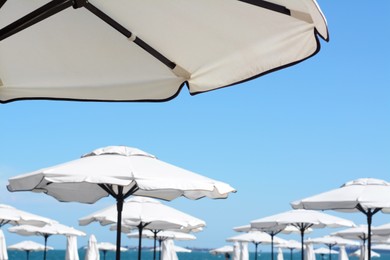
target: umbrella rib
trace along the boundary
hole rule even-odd
[[[283,14],[287,15],[291,15],[291,11],[287,8],[284,6],[269,2],[262,0],[239,0],[239,1],[254,5],[260,7],[273,11]]]
[[[155,49],[138,37],[137,37],[130,31],[117,22],[102,11],[93,5],[91,3],[87,2],[84,7],[91,12],[115,29],[123,35],[131,40],[140,47],[157,59],[168,67],[173,70],[176,66],[176,64],[167,58]]]
[[[7,0],[0,0],[0,10],[1,8],[5,3]]]
[[[29,27],[39,22],[72,6],[73,5],[72,0],[53,0],[19,19],[1,29],[0,30],[0,41],[1,41]],[[4,4],[6,0],[0,0],[0,7]]]

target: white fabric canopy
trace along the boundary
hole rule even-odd
[[[181,0],[167,1],[145,0],[131,1],[119,0],[115,1],[89,0],[87,8],[100,10],[121,25],[121,34],[85,8],[74,9],[69,8],[7,38],[0,42],[0,102],[30,98],[92,100],[165,100],[176,96],[182,85],[186,84],[192,94],[208,91],[241,82],[274,70],[291,65],[310,57],[318,52],[320,48],[318,36],[328,40],[327,23],[315,0],[268,0],[264,6],[262,1],[208,0],[185,1]],[[45,0],[12,0],[1,6],[0,29],[47,3]],[[72,5],[73,1],[67,1],[68,7]]]
[[[6,224],[15,225],[21,225],[28,224],[38,226],[42,226],[48,223],[56,222],[56,221],[43,217],[24,211],[20,210],[8,205],[2,204],[0,204],[0,227]]]
[[[339,248],[339,251],[338,260],[349,260],[349,258],[346,251],[345,246],[341,245]]]
[[[214,249],[210,250],[209,252],[212,254],[222,254],[229,253],[229,254],[233,253],[233,246],[229,245],[228,245]]]
[[[279,247],[278,249],[277,260],[284,260],[283,252],[282,248]]]
[[[45,246],[36,242],[27,240],[28,241],[24,241],[8,246],[8,249],[12,250],[27,251],[43,251],[45,250]],[[47,245],[46,250],[53,250],[53,247],[48,247]]]
[[[339,254],[339,252],[328,248],[322,247],[314,249],[314,253],[317,254],[323,254],[321,255],[330,254]]]

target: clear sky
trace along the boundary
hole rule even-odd
[[[92,205],[73,203],[61,203],[46,195],[27,192],[11,193],[6,190],[7,178],[78,158],[83,154],[107,145],[124,145],[138,148],[155,155],[162,160],[230,184],[239,191],[225,200],[202,199],[195,202],[182,198],[166,204],[207,221],[207,229],[197,234],[198,240],[176,243],[183,246],[218,247],[226,244],[225,239],[236,234],[232,227],[248,224],[252,220],[290,210],[289,202],[338,187],[347,181],[364,177],[369,177],[390,180],[390,6],[389,0],[368,1],[358,0],[331,1],[320,0],[319,4],[328,21],[330,39],[328,43],[321,40],[321,51],[315,56],[297,65],[243,84],[191,97],[185,89],[175,100],[164,103],[108,103],[52,101],[21,101],[0,105],[0,203],[8,204],[33,213],[52,218],[96,236],[98,241],[115,242],[115,233],[97,224],[79,227],[78,219],[114,203],[113,198],[105,198]],[[8,226],[3,227],[8,245],[28,239],[43,243],[43,238],[18,236],[7,232]],[[366,224],[362,214],[340,214],[326,212],[353,220],[358,224]],[[65,237],[49,237],[48,245],[65,249]],[[374,217],[374,225],[390,223],[390,216],[379,213]],[[337,230],[326,229],[313,232],[311,238],[326,234]],[[136,245],[136,241],[123,237],[123,245]],[[88,237],[78,239],[78,246],[85,245]],[[296,236],[281,236],[288,239],[296,239]]]

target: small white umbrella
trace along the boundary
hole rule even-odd
[[[167,239],[163,241],[161,247],[161,260],[178,260],[178,259],[174,246],[173,240],[171,239]]]
[[[263,218],[257,220],[251,221],[251,227],[256,228],[270,228],[274,227],[292,225],[296,227],[300,230],[301,236],[301,256],[302,260],[304,260],[304,236],[305,232],[308,228],[343,227],[351,227],[356,225],[352,221],[327,214],[321,212],[310,210],[293,210],[281,213]]]
[[[0,21],[0,87],[0,102],[22,99],[57,99],[129,101],[150,100],[164,101],[176,97],[185,84],[192,95],[224,87],[256,77],[300,62],[316,54],[320,49],[319,37],[328,39],[326,20],[315,0],[285,1],[270,0],[266,1],[231,0],[163,1],[78,1],[64,0],[60,1],[28,0],[10,1],[2,0],[0,6],[2,13]]]
[[[234,242],[233,249],[233,256],[232,260],[240,260],[241,254],[240,250],[241,250],[240,242],[236,242],[238,241]]]
[[[358,225],[360,226],[350,228],[335,232],[330,235],[335,236],[337,236],[348,239],[361,240],[363,245],[364,244],[368,238],[368,231],[367,233],[368,228],[367,225]],[[371,237],[374,238],[372,233],[371,232]],[[374,227],[372,226],[371,228],[373,229]]]
[[[306,244],[306,248],[304,258],[304,260],[316,260],[316,259],[314,251],[313,246],[311,243],[307,243],[309,244]]]
[[[291,204],[293,208],[300,209],[327,210],[332,210],[344,212],[361,212],[366,215],[368,228],[367,232],[368,236],[367,240],[368,242],[368,259],[370,259],[371,245],[371,227],[373,215],[380,211],[386,212],[386,209],[390,209],[390,183],[384,180],[369,178],[362,178],[356,180],[350,181],[344,184],[339,188],[335,189],[293,202]]]
[[[364,259],[366,260],[368,256],[368,252],[364,255],[362,255],[362,251],[363,250],[359,249],[355,251],[350,254],[350,256],[355,256],[361,258],[359,259]],[[371,257],[380,257],[380,254],[374,251],[371,251]],[[364,249],[363,251],[365,251]]]
[[[26,251],[26,254],[27,260],[29,259],[29,253],[32,251],[36,251],[53,250],[53,247],[49,247],[35,242],[33,241],[24,241],[8,246],[8,249],[12,250],[25,251]]]
[[[286,248],[290,250],[290,260],[292,260],[293,256],[292,256],[294,248],[295,249],[301,249],[301,243],[295,240],[287,240],[287,241],[281,244],[277,245],[277,247],[284,248]]]
[[[175,245],[174,244],[174,248],[175,252],[180,253],[191,253],[192,251],[192,250],[182,247]],[[160,251],[161,251],[161,247],[160,246],[155,250]]]
[[[6,245],[4,234],[2,230],[0,228],[0,260],[8,260],[7,246]]]
[[[224,246],[210,250],[209,252],[212,254],[227,254],[225,253],[232,254],[233,252],[233,246],[229,245],[225,245],[227,246]]]
[[[47,243],[48,237],[52,235],[62,235],[69,236],[67,235],[81,236],[85,236],[85,233],[81,231],[75,229],[58,223],[52,223],[46,225],[42,227],[33,226],[29,225],[23,225],[11,227],[8,229],[10,232],[25,236],[32,236],[32,235],[45,237],[44,238],[45,244],[46,247]],[[46,259],[46,251],[44,251],[44,259]]]
[[[257,259],[257,253],[258,245],[262,243],[269,244],[270,244],[274,241],[275,243],[280,244],[285,243],[285,240],[282,239],[277,237],[272,237],[268,234],[266,232],[258,231],[251,231],[246,233],[227,238],[226,241],[231,242],[236,242],[234,241],[243,242],[250,242],[254,244],[255,246],[255,259]]]
[[[282,248],[279,247],[278,249],[277,260],[284,260],[284,258]]]
[[[65,256],[65,260],[79,260],[78,248],[77,243],[77,236],[73,235],[68,235],[67,238],[67,244]]]
[[[139,233],[139,254],[141,250],[141,241],[143,230],[146,228],[153,231],[156,236],[161,230],[174,229],[181,229],[190,230],[203,227],[207,224],[202,220],[168,206],[155,199],[143,197],[131,197],[123,203],[122,214],[122,225],[131,226],[138,229]],[[102,225],[106,225],[116,223],[117,219],[116,214],[116,204],[79,219],[79,225],[86,225],[94,221],[98,221]],[[156,248],[156,244],[154,244],[154,248]],[[154,260],[156,256],[154,252]]]
[[[339,254],[339,252],[328,248],[322,247],[314,249],[314,253],[317,254],[321,255],[321,259],[324,259],[324,255]]]
[[[108,242],[101,242],[97,244],[99,250],[103,252],[103,254],[104,260],[106,259],[107,250],[108,251],[116,251],[116,245]],[[124,252],[128,250],[127,248],[122,247],[120,248],[121,252]]]
[[[336,245],[340,246],[341,245],[351,245],[356,246],[360,245],[359,242],[353,240],[347,239],[337,236],[331,236],[327,235],[327,236],[320,237],[307,239],[306,242],[307,243],[319,244],[323,244],[327,246],[328,248],[329,259],[331,259],[331,255],[332,247],[336,246]]]
[[[346,250],[344,245],[340,245],[339,248],[339,253],[338,260],[349,260]]]
[[[100,258],[99,250],[96,238],[93,234],[91,234],[88,241],[88,245],[86,251],[84,260],[99,260]]]
[[[199,199],[205,197],[214,198],[227,198],[228,194],[236,190],[229,185],[194,173],[159,160],[155,156],[134,148],[123,146],[111,146],[95,150],[84,155],[79,159],[15,177],[9,179],[8,190],[13,191],[26,191],[43,192],[61,201],[72,201],[84,203],[93,203],[102,198],[110,195],[117,200],[117,221],[118,225],[117,236],[117,260],[120,260],[121,230],[123,201],[129,196],[134,195],[160,198],[166,200],[172,200],[181,196],[191,199]]]
[[[24,211],[20,210],[8,205],[2,204],[0,204],[0,229],[3,225],[7,224],[14,225],[22,225],[27,224],[37,226],[42,226],[49,223],[55,222],[55,221],[48,218],[43,217]]]

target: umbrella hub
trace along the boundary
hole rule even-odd
[[[147,153],[143,151],[136,148],[129,147],[125,146],[107,146],[109,147],[105,147],[97,149],[89,153],[82,156],[81,155],[82,158],[91,156],[108,155],[120,155],[129,157],[132,156],[146,156],[152,158],[156,158],[155,156]],[[83,1],[85,0],[81,0],[79,1]]]
[[[87,2],[87,0],[73,0],[73,8],[78,9],[76,8],[80,8],[84,6],[85,6],[85,5]]]

